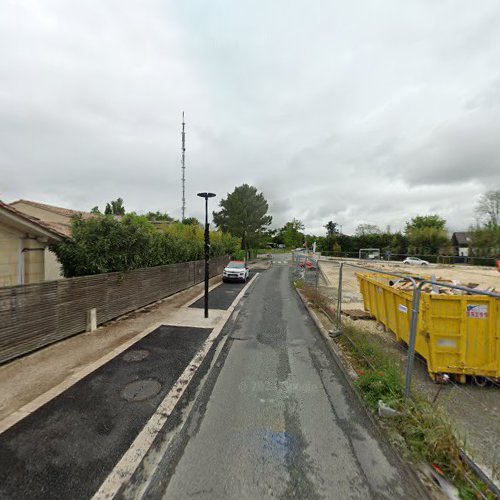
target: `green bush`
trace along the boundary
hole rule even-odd
[[[76,218],[72,224],[72,238],[58,243],[51,247],[61,264],[65,277],[71,277],[119,271],[123,272],[135,269],[175,263],[202,259],[204,254],[204,237],[202,227],[174,224],[158,230],[146,217],[128,214],[119,219],[112,216],[98,215],[89,219]],[[211,235],[211,256],[227,255],[240,245],[239,239],[214,231]]]

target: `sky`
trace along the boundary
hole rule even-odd
[[[181,215],[181,111],[186,113],[186,216],[203,217],[204,202],[195,195],[200,191],[216,192],[212,208],[239,184],[254,184],[268,200],[274,228],[294,218],[302,220],[308,233],[323,234],[326,221],[335,220],[348,235],[362,222],[399,230],[413,216],[437,213],[446,219],[449,231],[465,230],[475,221],[474,206],[483,192],[500,187],[500,3],[496,0],[363,0],[263,0],[241,1],[93,0],[70,2],[63,0],[3,0],[0,16],[0,199],[9,202],[22,198],[85,211],[122,196],[129,212],[165,211],[178,219]]]

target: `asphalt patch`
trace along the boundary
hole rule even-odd
[[[209,308],[212,309],[227,310],[231,305],[237,296],[255,273],[255,271],[250,271],[248,281],[243,283],[241,282],[229,282],[223,283],[209,292]],[[204,296],[203,296],[188,307],[204,309]]]
[[[84,378],[42,407],[0,435],[0,499],[34,499],[59,498],[88,499],[94,494],[132,443],[209,335],[212,329],[171,326],[161,326],[112,360]],[[148,351],[148,355],[141,360],[129,361],[135,351]]]

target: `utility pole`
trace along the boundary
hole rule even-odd
[[[184,221],[185,217],[186,202],[185,201],[185,149],[186,151],[185,144],[185,129],[184,114],[183,110],[182,117],[182,132],[181,136],[182,138],[182,216],[181,221]]]

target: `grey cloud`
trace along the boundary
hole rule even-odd
[[[77,4],[56,0],[45,2],[6,2],[0,21],[0,198],[7,200],[23,197],[85,210],[121,195],[130,211],[166,210],[180,217],[180,123],[182,109],[187,113],[187,213],[201,218],[203,209],[195,192],[208,189],[218,194],[215,203],[243,182],[253,183],[267,196],[276,227],[295,217],[304,220],[308,231],[322,232],[326,220],[337,220],[347,233],[363,222],[400,227],[413,215],[438,211],[448,219],[450,227],[465,229],[473,220],[473,204],[481,192],[499,185],[500,144],[496,139],[500,124],[499,88],[500,31],[495,29],[499,13],[497,1],[436,3],[430,0],[367,2],[312,3],[258,0],[249,5],[219,1],[168,2],[96,1]]]

